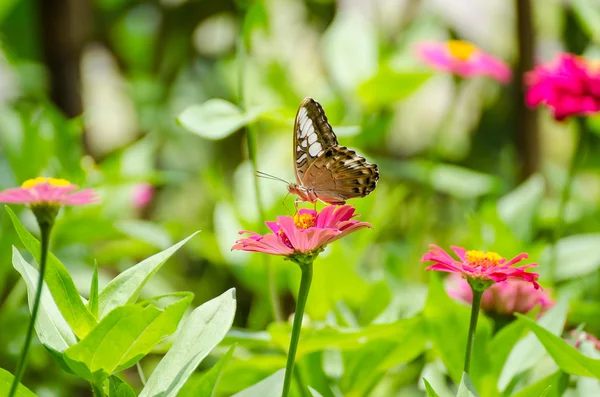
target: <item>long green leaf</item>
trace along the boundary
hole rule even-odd
[[[88,333],[97,323],[94,317],[89,311],[82,300],[68,271],[64,265],[50,252],[47,259],[47,266],[44,278],[53,297],[55,302],[64,318],[78,338],[84,338]],[[41,244],[25,228],[11,209],[7,205],[6,209],[21,240],[25,247],[34,257],[39,263]]]
[[[513,394],[512,397],[521,397],[542,396],[561,397],[568,386],[569,380],[569,375],[560,370],[524,388]]]
[[[0,396],[7,396],[10,390],[14,376],[9,372],[2,368],[0,368]],[[37,397],[36,395],[23,385],[21,383],[17,389],[16,397]]]
[[[109,392],[108,397],[136,397],[136,395],[132,388],[123,380],[116,376],[111,376],[107,379],[109,379]]]
[[[147,282],[178,249],[199,232],[195,232],[190,236],[167,249],[146,259],[134,266],[124,271],[108,283],[102,290],[99,295],[99,315],[101,319],[109,313],[109,312],[117,307],[135,302],[141,290]]]
[[[285,370],[281,369],[273,374],[254,385],[237,393],[233,397],[280,397],[283,389],[283,384],[284,380]]]
[[[157,366],[146,384],[139,397],[148,397],[160,395],[162,397],[175,396],[199,364],[222,339],[230,328],[233,321],[236,306],[235,289],[230,289],[218,297],[207,302],[194,310],[176,336],[175,341],[170,349]]]
[[[46,283],[44,283],[35,329],[41,343],[61,353],[70,346],[75,344],[77,340],[66,321],[61,314],[48,289]],[[17,249],[13,246],[13,266],[22,276],[27,286],[28,300],[30,309],[32,308],[36,291],[39,274],[35,268],[25,261]]]
[[[480,397],[474,386],[469,376],[465,371],[463,373],[457,394],[457,397]]]
[[[98,291],[98,266],[97,261],[94,261],[94,267],[91,285],[88,305],[88,309],[97,320],[98,317],[98,302],[99,298]]]
[[[531,319],[517,313],[520,320],[524,322],[527,327],[531,329],[550,355],[561,369],[565,372],[574,375],[590,377],[594,377],[600,379],[600,360],[587,357],[560,337],[554,335]]]
[[[232,357],[235,348],[234,344],[218,362],[197,381],[193,385],[189,385],[190,381],[185,386],[179,394],[179,397],[195,397],[200,396],[211,397],[215,396],[216,391],[224,369]]]
[[[144,302],[118,307],[110,313],[83,339],[65,351],[65,359],[70,368],[79,376],[93,383],[98,383],[102,381],[114,372],[132,366],[151,350],[154,346],[176,330],[180,320],[193,298],[193,293],[175,293]]]
[[[428,397],[439,397],[439,396],[435,391],[433,388],[425,378],[423,378],[424,383],[427,394]]]

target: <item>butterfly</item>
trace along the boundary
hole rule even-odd
[[[374,190],[379,177],[379,173],[377,165],[369,163],[354,151],[339,145],[335,134],[329,122],[321,105],[312,98],[305,98],[300,105],[296,116],[294,130],[294,164],[296,183],[288,183],[289,192],[299,196],[299,200],[314,203],[318,200],[328,204],[341,205],[349,199],[366,196]]]

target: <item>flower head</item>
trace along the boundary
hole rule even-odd
[[[555,302],[544,290],[535,288],[531,283],[520,279],[509,278],[504,282],[494,284],[483,293],[481,307],[484,311],[501,315],[510,315],[514,313],[527,313],[537,306],[541,307],[541,313],[554,306]],[[449,296],[455,299],[471,304],[473,297],[473,292],[468,282],[460,274],[454,273],[449,276],[446,280],[446,288]]]
[[[597,350],[600,350],[600,341],[594,336],[588,333],[583,331],[572,330],[569,332],[570,340],[573,344],[575,348],[579,349],[583,341],[591,342]]]
[[[357,215],[354,208],[350,205],[341,206],[327,206],[320,212],[301,208],[295,216],[278,216],[276,222],[265,222],[272,232],[263,236],[253,232],[241,231],[240,234],[250,234],[250,236],[240,239],[233,245],[232,250],[241,250],[255,252],[261,252],[269,254],[290,257],[318,255],[324,248],[328,244],[355,231],[372,226],[368,223],[353,220]]]
[[[0,202],[9,203],[27,204],[32,206],[41,205],[55,205],[59,206],[64,205],[68,206],[85,205],[91,203],[96,202],[95,193],[92,189],[81,190],[76,192],[77,186],[72,184],[64,179],[38,177],[38,178],[27,180],[18,188],[11,188],[0,192]]]
[[[526,97],[526,102],[529,107],[535,107],[541,104],[547,105],[551,110],[555,119],[562,120],[571,115],[588,115],[600,111],[600,70],[585,59],[572,54],[562,53],[551,64],[539,65],[532,71],[525,74],[525,83],[529,88]]]
[[[134,186],[131,197],[134,208],[142,208],[148,205],[152,200],[154,196],[154,188],[151,184],[143,182],[145,183],[140,183]]]
[[[417,56],[423,61],[438,70],[453,73],[462,77],[467,78],[482,75],[489,76],[502,83],[508,83],[511,78],[511,73],[510,69],[505,62],[484,52],[474,45],[468,42],[459,40],[451,40],[443,43],[431,42],[419,43],[416,48]]]
[[[523,253],[508,261],[495,252],[489,252],[469,250],[460,247],[452,246],[452,249],[459,259],[455,259],[441,248],[435,245],[431,245],[432,249],[422,257],[422,262],[426,262],[430,261],[435,263],[426,269],[460,274],[469,281],[472,286],[477,283],[484,290],[492,284],[505,281],[510,278],[521,279],[532,284],[535,289],[539,288],[537,281],[539,275],[536,273],[525,272],[526,269],[537,266],[537,264],[530,264],[518,267],[511,266],[528,257],[527,253]]]

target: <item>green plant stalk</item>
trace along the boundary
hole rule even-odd
[[[554,283],[556,276],[556,271],[558,256],[558,240],[563,237],[565,226],[565,215],[567,204],[570,199],[572,185],[578,164],[583,156],[583,151],[588,132],[585,119],[584,117],[577,117],[576,120],[578,128],[578,134],[576,147],[570,161],[566,179],[561,192],[558,210],[558,222],[552,235],[552,254],[549,269],[549,274],[550,280]]]
[[[278,296],[277,289],[275,268],[268,256],[264,256],[264,263],[267,274],[267,281],[268,297],[274,319],[278,322],[283,321],[283,317]],[[238,99],[241,110],[245,112],[246,108],[244,78],[244,70],[246,54],[246,48],[244,42],[244,33],[238,38],[237,49],[238,73]],[[250,123],[246,129],[246,143],[249,157],[253,170],[257,170],[257,133],[255,123]],[[252,176],[254,182],[253,184],[258,208],[259,218],[264,221],[266,218],[260,190],[259,182],[257,177]]]
[[[289,393],[294,369],[295,360],[301,329],[303,317],[308,296],[313,274],[313,262],[312,260],[304,262],[295,262],[300,266],[302,273],[301,281],[297,299],[296,311],[295,311],[293,324],[290,344],[289,348],[285,373],[282,397],[287,397]],[[303,385],[299,385],[301,390],[303,390],[305,386]]]
[[[92,390],[94,397],[105,397],[105,394],[103,388],[101,384],[100,385],[93,383],[91,383]]]
[[[25,341],[21,352],[14,378],[9,392],[8,397],[14,397],[16,393],[25,369],[27,363],[28,355],[39,309],[43,287],[47,258],[49,247],[49,240],[52,227],[52,222],[39,222],[39,224],[41,235],[41,252],[39,273],[37,286],[29,324],[27,330]]]
[[[475,288],[472,288],[473,294],[469,329],[467,343],[465,358],[464,368],[464,372],[469,373],[470,368],[470,364],[472,353],[472,349],[474,342],[475,337],[475,333],[477,325],[483,291],[476,290]]]

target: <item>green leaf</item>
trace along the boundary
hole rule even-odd
[[[178,397],[187,397],[185,396],[193,397],[200,396],[211,397],[215,396],[219,381],[225,367],[233,356],[233,353],[236,346],[234,344],[227,352],[216,364],[192,385],[186,384],[180,393]]]
[[[215,140],[223,139],[246,125],[255,121],[265,110],[256,110],[243,113],[242,110],[230,102],[222,99],[211,99],[201,104],[193,105],[187,108],[178,116],[177,120],[183,128],[206,139]]]
[[[427,394],[428,397],[439,397],[439,396],[432,387],[429,383],[424,377],[423,379]]]
[[[512,397],[529,397],[534,396],[561,397],[568,386],[569,380],[569,375],[560,370],[512,394]]]
[[[100,318],[102,318],[112,310],[117,307],[127,304],[134,303],[142,289],[149,279],[156,274],[161,267],[171,256],[175,252],[190,239],[199,232],[196,232],[169,248],[144,260],[136,265],[124,271],[108,283],[102,290],[99,295],[99,308]]]
[[[554,360],[559,367],[565,372],[569,374],[581,376],[600,378],[600,360],[587,357],[560,337],[554,334],[527,317],[520,314],[516,314],[519,318],[522,321],[531,329],[539,340],[543,345],[548,353]]]
[[[235,290],[232,288],[221,295],[205,303],[193,311],[174,339],[175,341],[170,349],[157,366],[146,384],[139,397],[149,397],[159,395],[164,397],[176,395],[199,364],[222,339],[230,328],[234,318],[236,305]]]
[[[174,293],[136,304],[124,305],[113,310],[83,339],[65,351],[65,360],[71,369],[79,376],[93,383],[98,383],[102,381],[114,372],[130,367],[151,351],[154,346],[175,331],[180,320],[193,298],[193,293]]]
[[[61,314],[59,309],[49,292],[45,282],[43,288],[38,315],[35,326],[36,333],[42,344],[59,352],[62,352],[70,346],[75,344],[77,340],[71,329]],[[32,309],[36,292],[39,273],[35,268],[25,261],[17,249],[13,246],[13,256],[12,260],[14,268],[20,273],[26,283],[28,296],[29,308]]]
[[[494,353],[490,357],[490,368],[488,372],[499,375],[501,370],[511,351],[515,345],[525,334],[527,330],[524,324],[518,321],[513,321],[496,333],[490,343],[490,344],[487,350]]]
[[[285,373],[285,369],[281,369],[254,385],[237,393],[233,397],[280,397],[283,389],[283,385]]]
[[[97,261],[94,261],[94,269],[92,279],[88,304],[88,309],[97,320],[98,317],[98,299],[99,301],[98,292],[98,266]]]
[[[7,396],[10,390],[14,376],[9,372],[2,368],[0,368],[0,396]],[[20,385],[17,389],[15,397],[37,397],[36,395],[24,386],[25,385],[20,384]]]
[[[82,300],[68,271],[64,265],[50,251],[48,254],[46,270],[44,279],[47,284],[51,294],[62,315],[73,331],[78,338],[84,338],[88,333],[97,323],[94,317],[89,311]],[[10,208],[6,205],[6,209],[21,240],[25,247],[34,257],[39,264],[40,256],[41,244],[27,231],[18,218]]]
[[[384,67],[379,69],[376,75],[365,81],[358,87],[358,94],[367,107],[372,108],[376,108],[390,106],[396,102],[407,97],[417,90],[428,79],[434,74],[426,71],[406,71],[402,72],[393,70],[388,67]]]
[[[466,372],[463,372],[462,378],[458,388],[457,397],[480,397],[476,390],[469,376]]]
[[[312,396],[313,397],[323,397],[320,393],[310,386],[308,386],[308,389]]]
[[[116,376],[111,376],[107,379],[109,379],[109,392],[108,397],[137,397],[134,391],[125,381],[120,378]]]
[[[556,249],[556,261],[557,266],[555,276],[557,280],[566,280],[587,275],[597,270],[600,266],[600,250],[597,249],[600,244],[600,234],[581,234],[566,237],[559,240]],[[554,252],[553,246],[548,246],[544,251],[540,259],[540,263],[549,263]]]
[[[530,333],[519,341],[513,348],[505,362],[498,381],[498,389],[502,391],[506,388],[514,376],[535,366],[538,361],[546,354],[544,348],[534,335]],[[542,316],[539,323],[556,334],[560,334],[563,330],[566,318],[567,304],[563,301],[559,301],[556,306],[551,309]]]
[[[538,208],[543,196],[545,183],[544,179],[541,175],[535,174],[522,184],[511,192],[500,199],[497,205],[499,215],[502,220],[519,239],[526,241],[530,241],[533,233],[533,222]]]

